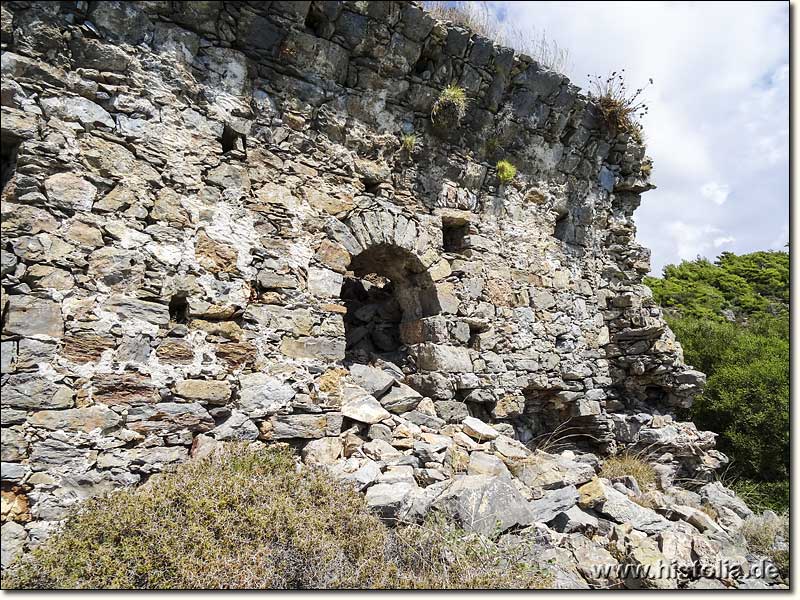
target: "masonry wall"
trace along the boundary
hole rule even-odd
[[[361,364],[377,366],[404,382],[388,411],[431,432],[475,415],[525,443],[567,424],[587,448],[609,453],[638,440],[637,431],[678,406],[686,406],[702,383],[702,374],[690,371],[641,278],[648,270],[649,252],[636,243],[632,215],[649,184],[645,149],[623,135],[611,139],[591,102],[562,76],[462,28],[439,23],[410,2],[4,2],[2,9],[2,439],[3,519],[25,524],[26,543],[35,544],[75,501],[119,486],[132,485],[188,457],[201,439],[283,441],[301,448],[312,438],[366,438],[364,422],[342,413],[342,401],[352,400]],[[671,468],[710,469],[725,459],[713,449],[713,435],[687,429],[695,450],[671,446]],[[466,117],[448,127],[431,121],[431,108],[445,85],[464,86],[469,99]],[[503,158],[519,168],[514,181],[500,186],[494,167]],[[417,136],[413,150],[401,146],[408,134]]]

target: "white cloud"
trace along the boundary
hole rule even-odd
[[[699,256],[703,256],[707,250],[717,246],[717,240],[726,241],[724,237],[713,238],[715,234],[721,233],[720,230],[710,225],[695,225],[686,223],[682,221],[675,221],[667,224],[666,230],[673,243],[674,251],[680,260],[692,260]]]
[[[719,184],[715,182],[709,182],[701,186],[700,191],[701,195],[718,205],[724,204],[728,197],[729,193],[729,186],[723,184]]]
[[[789,125],[788,118],[778,123],[776,117],[784,114],[788,106],[788,83],[789,67],[788,63],[779,66],[771,73],[764,87],[745,97],[738,106],[747,132],[752,138],[752,143],[749,147],[748,156],[752,165],[767,167],[788,161],[789,147]]]
[[[736,238],[731,236],[726,236],[724,237],[720,237],[714,238],[712,244],[714,248],[718,248],[725,245],[728,245],[736,241]]]
[[[650,109],[644,121],[646,143],[654,164],[652,179],[659,188],[645,194],[636,216],[640,242],[652,249],[653,271],[659,272],[664,265],[705,252],[715,252],[713,238],[730,237],[725,248],[740,253],[769,248],[781,227],[788,222],[789,78],[789,4],[777,1],[724,3],[720,2],[494,2],[506,19],[537,31],[544,30],[571,54],[567,74],[577,86],[587,87],[587,74],[603,74],[624,67],[630,87],[637,87],[652,77],[656,83],[644,93]],[[709,239],[705,242],[690,232],[700,232]]]
[[[786,250],[785,245],[790,242],[789,230],[789,226],[786,224],[781,227],[780,231],[772,241],[769,245],[769,249],[776,250]]]

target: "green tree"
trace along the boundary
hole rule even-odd
[[[703,394],[696,399],[688,415],[699,427],[720,433],[717,445],[733,459],[732,472],[740,481],[741,490],[757,504],[782,510],[788,503],[789,439],[789,254],[784,252],[757,252],[739,256],[725,252],[713,263],[703,258],[665,267],[662,278],[647,278],[646,282],[665,310],[668,322],[683,346],[686,361],[707,374],[708,382]]]
[[[702,258],[664,267],[663,278],[646,277],[645,282],[653,291],[655,298],[666,310],[682,317],[695,317],[719,321],[729,319],[723,311],[731,311],[737,320],[746,321],[748,317],[759,313],[778,314],[788,312],[789,292],[789,253],[778,251],[765,251],[738,256],[728,252],[722,253],[714,263]]]

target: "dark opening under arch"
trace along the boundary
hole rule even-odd
[[[341,301],[348,308],[345,317],[346,352],[345,364],[360,363],[368,364],[378,359],[394,363],[407,372],[414,371],[408,360],[407,348],[401,333],[401,323],[417,320],[440,313],[440,307],[435,285],[425,267],[417,257],[405,249],[390,244],[381,244],[369,248],[352,258],[341,291]]]

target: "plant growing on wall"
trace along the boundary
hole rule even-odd
[[[466,27],[477,34],[492,39],[502,46],[507,46],[530,56],[539,63],[549,69],[558,72],[564,72],[569,66],[569,51],[558,44],[556,40],[549,38],[546,31],[518,24],[512,20],[507,19],[499,20],[490,3],[483,1],[427,1],[423,3],[427,11],[436,18]]]
[[[486,152],[490,155],[496,152],[501,147],[499,137],[494,135],[487,138],[485,144],[485,148]]]
[[[436,124],[451,124],[456,125],[462,120],[466,113],[467,103],[466,93],[464,88],[455,84],[451,84],[442,90],[439,96],[433,106],[431,113],[431,120]]]
[[[408,133],[401,136],[401,149],[408,154],[412,154],[417,144],[417,138],[416,134],[412,133]]]
[[[638,143],[642,143],[642,127],[639,121],[649,110],[647,105],[642,98],[642,93],[648,86],[653,84],[653,78],[648,79],[648,84],[633,91],[629,90],[624,80],[623,70],[615,71],[606,77],[589,75],[589,97],[597,103],[606,126],[612,136],[622,133],[627,133]]]
[[[513,164],[506,160],[500,160],[496,165],[498,180],[504,185],[512,181],[516,175],[517,171],[516,167]]]

